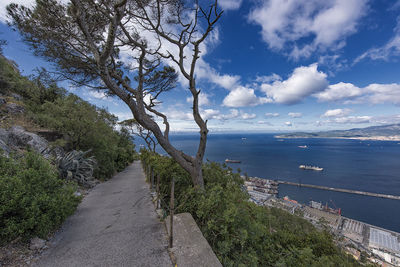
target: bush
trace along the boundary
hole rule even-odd
[[[127,131],[123,129],[118,133],[114,128],[117,122],[117,118],[103,109],[98,108],[75,95],[71,94],[65,97],[57,99],[53,102],[46,102],[37,110],[33,117],[40,126],[53,129],[59,133],[63,134],[67,141],[65,148],[67,150],[91,150],[90,155],[94,156],[98,164],[94,174],[96,178],[103,179],[107,179],[117,172],[123,170],[127,165],[133,161],[135,153],[134,146]]]
[[[359,266],[359,264],[335,245],[331,234],[325,231],[319,231],[307,221],[300,217],[292,215],[285,211],[274,208],[262,207],[248,201],[248,193],[241,189],[243,181],[238,174],[233,173],[232,169],[226,168],[216,163],[210,162],[203,165],[203,175],[205,183],[205,191],[194,190],[189,175],[175,162],[170,157],[163,157],[147,151],[142,151],[141,156],[142,162],[151,166],[160,177],[160,190],[163,198],[162,203],[168,208],[171,177],[175,178],[175,185],[176,213],[187,212],[191,213],[203,234],[224,266]]]
[[[19,237],[26,239],[34,236],[38,236],[44,238],[53,230],[57,227],[70,215],[75,211],[80,199],[74,196],[76,185],[70,183],[66,183],[58,178],[58,174],[55,168],[51,164],[38,154],[29,151],[25,156],[17,160],[0,156],[0,239],[2,243],[10,241]]]
[[[55,140],[54,144],[62,144],[66,151],[77,150],[91,150],[90,156],[94,156],[98,163],[97,167],[94,172],[94,176],[99,179],[108,179],[118,171],[123,170],[135,157],[135,147],[128,132],[123,128],[119,132],[115,130],[117,118],[106,110],[93,105],[73,94],[68,94],[65,89],[58,87],[56,83],[44,69],[39,70],[36,77],[23,77],[9,61],[0,55],[0,92],[4,94],[17,93],[23,97],[23,103],[27,110],[25,116],[38,126],[53,131],[57,134],[53,136],[62,136],[61,140]]]

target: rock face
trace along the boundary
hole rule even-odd
[[[7,103],[6,99],[4,97],[0,97],[0,106],[1,106]]]
[[[46,241],[37,237],[36,237],[32,239],[31,238],[30,245],[30,249],[33,250],[39,250],[45,247],[46,243]]]
[[[9,133],[5,130],[6,129],[0,128],[0,149],[3,151],[0,151],[0,153],[5,154],[7,156],[9,155],[10,151],[10,149],[8,145],[8,137]]]
[[[0,154],[3,153],[7,156],[9,155],[10,151],[9,147],[7,145],[4,141],[0,139]]]
[[[17,114],[24,113],[25,111],[24,107],[14,103],[7,103],[6,106],[7,112],[13,114]]]
[[[11,96],[18,101],[22,101],[23,99],[23,97],[18,94],[14,93],[12,93]]]
[[[9,154],[10,150],[14,149],[25,149],[26,147],[30,147],[37,152],[43,154],[47,154],[43,152],[45,152],[49,146],[47,140],[41,137],[36,134],[26,131],[23,127],[19,126],[14,126],[8,130],[8,131],[4,129],[0,128],[0,146],[7,156]]]
[[[35,150],[36,152],[41,153],[44,151],[48,148],[48,142],[43,138],[33,133],[25,131],[24,127],[18,126],[13,126],[10,130],[9,141],[11,144],[15,144],[19,147],[24,147],[29,146]]]

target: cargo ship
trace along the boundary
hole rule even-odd
[[[241,163],[241,161],[239,160],[225,159],[225,163]]]
[[[305,170],[309,170],[322,171],[323,169],[323,168],[315,166],[305,165],[300,165],[299,168]]]

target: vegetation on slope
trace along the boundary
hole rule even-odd
[[[188,212],[192,214],[203,234],[224,266],[360,266],[355,260],[336,246],[330,233],[316,230],[314,226],[302,218],[278,209],[258,206],[248,201],[248,194],[240,188],[244,182],[237,173],[216,163],[209,162],[203,165],[205,184],[205,191],[196,190],[192,187],[190,178],[184,170],[169,157],[163,157],[157,154],[142,150],[141,157],[142,161],[153,168],[156,173],[160,175],[160,191],[163,199],[161,203],[169,203],[170,181],[173,176],[175,180],[176,212]]]
[[[35,236],[45,238],[49,232],[53,230],[57,227],[70,215],[75,211],[76,207],[79,202],[79,198],[74,195],[77,186],[73,183],[69,183],[59,179],[57,169],[40,155],[32,152],[27,152],[23,157],[16,159],[0,156],[0,243],[11,241],[17,238],[21,238],[26,239]]]
[[[12,103],[22,108],[23,112],[14,113],[7,111],[5,103],[0,106],[0,127],[6,129],[12,126],[19,125],[32,132],[47,133],[46,138],[50,139],[52,147],[62,147],[64,151],[83,150],[91,150],[87,156],[94,157],[97,163],[94,172],[94,176],[99,179],[108,179],[116,172],[124,169],[135,157],[134,145],[127,130],[116,131],[117,118],[108,112],[89,103],[59,87],[42,71],[35,77],[25,77],[21,76],[15,64],[6,59],[0,53],[0,96],[7,101],[7,104]],[[80,199],[74,195],[77,189],[77,183],[64,180],[62,175],[52,163],[56,162],[55,158],[47,160],[37,153],[22,151],[11,153],[9,158],[3,156],[0,150],[0,243],[3,244],[13,240],[26,240],[32,237],[37,236],[44,238],[74,212]]]
[[[116,131],[117,118],[106,110],[93,105],[59,87],[43,71],[39,75],[30,79],[19,74],[14,65],[7,61],[4,57],[0,56],[0,83],[1,93],[7,95],[15,93],[24,98],[17,103],[26,107],[26,114],[21,118],[10,117],[2,122],[3,127],[9,127],[19,122],[25,126],[36,129],[45,129],[52,132],[59,139],[54,141],[54,146],[62,146],[66,151],[75,150],[91,150],[90,156],[94,156],[98,163],[94,174],[97,179],[109,179],[115,172],[123,170],[135,157],[134,145],[127,130]]]

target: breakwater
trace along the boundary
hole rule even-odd
[[[279,181],[278,179],[277,183],[280,184],[285,184],[295,186],[312,188],[316,189],[333,191],[347,193],[351,194],[355,194],[369,196],[383,198],[389,199],[400,200],[400,196],[385,194],[376,193],[354,190],[338,188],[324,186],[316,185],[304,184],[292,182],[284,181]]]

